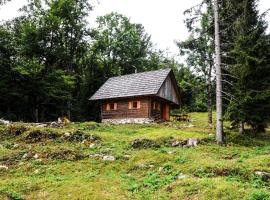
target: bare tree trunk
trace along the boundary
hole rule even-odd
[[[212,123],[212,87],[211,83],[212,71],[212,66],[211,64],[209,70],[208,74],[207,87],[207,96],[208,102],[207,106],[208,108],[207,107],[208,111],[208,123],[211,127]]]
[[[37,108],[35,108],[35,120],[37,124],[39,121],[38,117],[39,113],[39,109]]]
[[[244,134],[244,122],[240,122],[239,127],[239,132],[240,134]]]
[[[220,144],[224,143],[223,132],[223,123],[222,114],[223,116],[222,109],[222,86],[221,67],[220,47],[219,22],[218,10],[218,0],[214,0],[214,11],[215,31],[215,55],[216,75],[216,140],[218,144]]]

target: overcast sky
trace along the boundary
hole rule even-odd
[[[174,42],[176,40],[183,40],[188,37],[188,33],[183,22],[184,18],[183,12],[187,9],[193,6],[198,4],[202,0],[96,0],[94,4],[94,9],[91,13],[90,18],[90,23],[93,24],[97,16],[104,15],[113,11],[118,12],[125,15],[130,18],[132,22],[137,23],[142,23],[146,30],[152,37],[152,41],[160,48],[164,50],[167,49],[170,55],[174,55],[178,54],[178,50]],[[17,10],[25,4],[26,4],[27,0],[13,0],[0,8],[0,20],[11,19],[18,15]],[[270,8],[270,0],[260,0],[259,4],[259,8],[260,12],[263,12]],[[270,24],[270,14],[267,14],[267,20]],[[268,27],[268,33],[270,30]]]

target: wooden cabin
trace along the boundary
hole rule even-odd
[[[171,69],[163,69],[161,70],[151,71],[126,75],[109,78],[89,100],[98,100],[102,102],[101,115],[102,122],[119,123],[146,123],[156,121],[166,121],[170,119],[170,109],[174,106],[179,106],[180,102],[180,94],[175,77]]]

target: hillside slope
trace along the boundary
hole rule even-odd
[[[149,199],[266,199],[270,199],[270,141],[270,132],[256,136],[251,135],[242,136],[232,130],[226,129],[227,145],[219,146],[214,143],[214,131],[207,127],[206,113],[192,113],[192,122],[134,125],[113,125],[99,124],[92,122],[71,124],[61,128],[38,127],[25,124],[17,123],[8,127],[0,125],[0,199]],[[197,147],[187,147],[186,143],[189,138],[195,138],[200,141]]]

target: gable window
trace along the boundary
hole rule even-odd
[[[140,101],[130,101],[129,104],[129,109],[139,109],[140,107]]]
[[[156,101],[154,101],[153,104],[153,110],[161,111],[160,110],[160,103]]]
[[[106,106],[106,111],[117,110],[117,103],[107,103]]]

